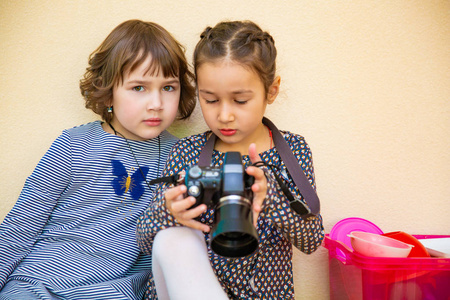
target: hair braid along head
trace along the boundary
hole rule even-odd
[[[201,39],[196,46],[194,53],[194,69],[195,73],[202,64],[212,62],[228,59],[232,61],[249,67],[257,73],[263,83],[266,93],[275,79],[277,50],[276,49],[273,37],[267,32],[263,31],[258,25],[250,21],[229,21],[221,22],[212,28],[208,27],[200,34]]]
[[[212,28],[208,26],[202,33],[200,36],[201,39],[208,38],[206,39],[210,38],[210,33]]]

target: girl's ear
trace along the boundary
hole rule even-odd
[[[279,92],[281,79],[280,76],[276,76],[276,77],[271,85],[270,85],[267,96],[268,104],[272,104],[275,100]]]

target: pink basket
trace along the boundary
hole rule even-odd
[[[437,300],[450,300],[450,258],[419,257],[407,258],[393,258],[369,257],[358,254],[343,243],[332,239],[326,234],[323,245],[329,252],[330,300],[340,299],[363,300],[381,299],[420,300],[424,299]],[[418,239],[437,238],[450,236],[424,235],[413,235]]]

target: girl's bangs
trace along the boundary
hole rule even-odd
[[[172,77],[176,78],[179,77],[180,59],[177,54],[173,51],[167,50],[171,48],[164,47],[161,42],[157,41],[150,41],[145,43],[136,49],[140,49],[133,62],[129,64],[128,70],[131,72],[143,63],[150,55],[151,61],[145,73],[154,76],[161,74],[166,78]]]

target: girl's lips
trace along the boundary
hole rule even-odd
[[[227,136],[231,136],[235,134],[236,132],[236,130],[232,129],[221,129],[220,131],[222,135]]]
[[[161,123],[162,122],[161,119],[155,118],[153,119],[148,119],[144,120],[144,123],[149,126],[159,126]]]

